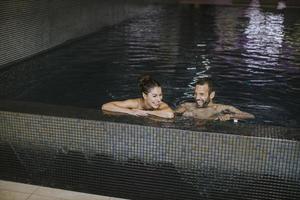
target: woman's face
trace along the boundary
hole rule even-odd
[[[161,105],[162,101],[162,91],[161,87],[154,87],[151,89],[150,90],[148,94],[143,94],[144,99],[147,105],[154,109],[160,108],[158,107]]]

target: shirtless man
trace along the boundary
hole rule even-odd
[[[215,92],[213,89],[212,81],[208,78],[203,78],[198,80],[196,84],[194,94],[195,102],[190,102],[184,103],[178,106],[174,113],[181,114],[186,117],[192,117],[205,120],[215,120],[226,121],[232,119],[236,120],[239,119],[251,119],[256,118],[252,114],[245,112],[241,111],[233,106],[228,105],[216,104],[212,101],[215,96]]]

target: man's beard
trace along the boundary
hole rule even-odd
[[[204,101],[200,100],[203,102],[202,105],[199,105],[197,99],[196,102],[197,100],[196,104],[198,108],[204,108],[208,107],[209,102],[210,104],[210,99],[209,98]]]

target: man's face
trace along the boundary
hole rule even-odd
[[[209,92],[209,88],[207,84],[203,84],[205,85],[196,85],[194,93],[194,97],[196,102],[197,107],[198,107],[202,108],[207,107],[211,100],[211,98]]]

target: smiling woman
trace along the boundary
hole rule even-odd
[[[105,111],[117,112],[124,113],[137,116],[146,116],[151,115],[164,118],[173,118],[174,116],[172,109],[168,105],[162,101],[162,89],[159,83],[148,75],[144,75],[139,80],[139,86],[142,94],[142,98],[138,98],[125,100],[121,101],[115,101],[109,102],[103,105],[102,106],[102,110]]]

